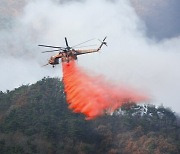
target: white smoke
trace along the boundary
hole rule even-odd
[[[35,82],[44,76],[61,76],[60,65],[55,69],[48,67],[42,68],[41,65],[45,64],[50,55],[55,54],[40,54],[44,49],[37,47],[38,44],[48,44],[62,46],[64,45],[64,39],[65,35],[69,40],[70,46],[92,38],[97,37],[101,39],[107,35],[108,48],[103,47],[100,54],[83,55],[83,56],[79,58],[78,64],[99,74],[103,74],[112,80],[114,80],[119,83],[124,83],[140,89],[145,90],[150,93],[153,102],[161,103],[179,112],[180,112],[179,98],[180,82],[178,81],[180,77],[180,73],[179,69],[180,63],[179,59],[180,55],[180,38],[178,37],[157,42],[153,39],[149,39],[146,35],[146,27],[144,23],[137,15],[134,9],[129,1],[119,0],[120,1],[93,0],[89,0],[82,2],[74,1],[67,3],[60,4],[56,1],[44,0],[33,0],[28,3],[24,9],[22,16],[18,16],[14,28],[10,31],[1,32],[1,47],[0,57],[1,62],[0,69],[2,73],[0,82],[1,86],[1,90],[11,89],[20,85],[23,84]]]

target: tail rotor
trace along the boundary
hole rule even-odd
[[[98,40],[101,42],[102,45],[106,45],[107,47],[107,42],[105,42],[105,41],[107,37],[107,35],[103,40],[102,42],[99,38]]]
[[[103,45],[106,45],[107,47],[107,42],[105,42],[105,41],[107,37],[107,36],[102,40],[104,41],[102,41],[98,39],[101,43],[101,44],[98,49],[99,51],[101,49]]]

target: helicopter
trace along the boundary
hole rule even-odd
[[[96,49],[85,49],[83,50],[79,49],[75,49],[75,47],[79,47],[78,46],[90,41],[93,40],[93,39],[85,41],[86,42],[83,42],[71,47],[69,45],[66,37],[65,36],[65,41],[66,47],[55,46],[47,45],[43,45],[41,44],[37,46],[39,46],[48,48],[52,48],[54,50],[46,51],[41,52],[43,53],[50,52],[54,52],[58,51],[59,53],[50,57],[50,59],[49,59],[47,64],[46,64],[42,66],[46,66],[50,64],[51,65],[54,67],[55,67],[55,65],[59,64],[59,59],[61,59],[61,62],[64,63],[64,62],[68,63],[73,60],[77,60],[77,56],[85,54],[97,52],[101,49],[103,45],[106,45],[107,47],[107,42],[105,42],[105,41],[107,37],[107,36],[102,40],[104,41],[98,40],[101,42],[100,46]],[[84,47],[86,47],[85,45]]]

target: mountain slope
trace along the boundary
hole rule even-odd
[[[105,116],[92,121],[85,121],[83,115],[73,113],[68,109],[63,88],[63,84],[59,79],[45,78],[32,85],[24,85],[12,91],[7,91],[7,93],[0,92],[0,153],[10,153],[14,154],[19,153],[40,153],[44,154],[49,153],[61,153],[65,154],[72,153],[82,154],[101,153],[117,154],[122,153],[140,153],[144,154],[157,153],[180,153],[180,129],[177,123],[177,118],[172,111],[163,107],[156,107],[152,105],[146,105],[142,106],[131,103],[126,104],[119,110],[115,112],[112,116],[108,115]]]

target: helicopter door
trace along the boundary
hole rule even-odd
[[[55,58],[54,63],[55,64],[59,64],[59,58]]]

